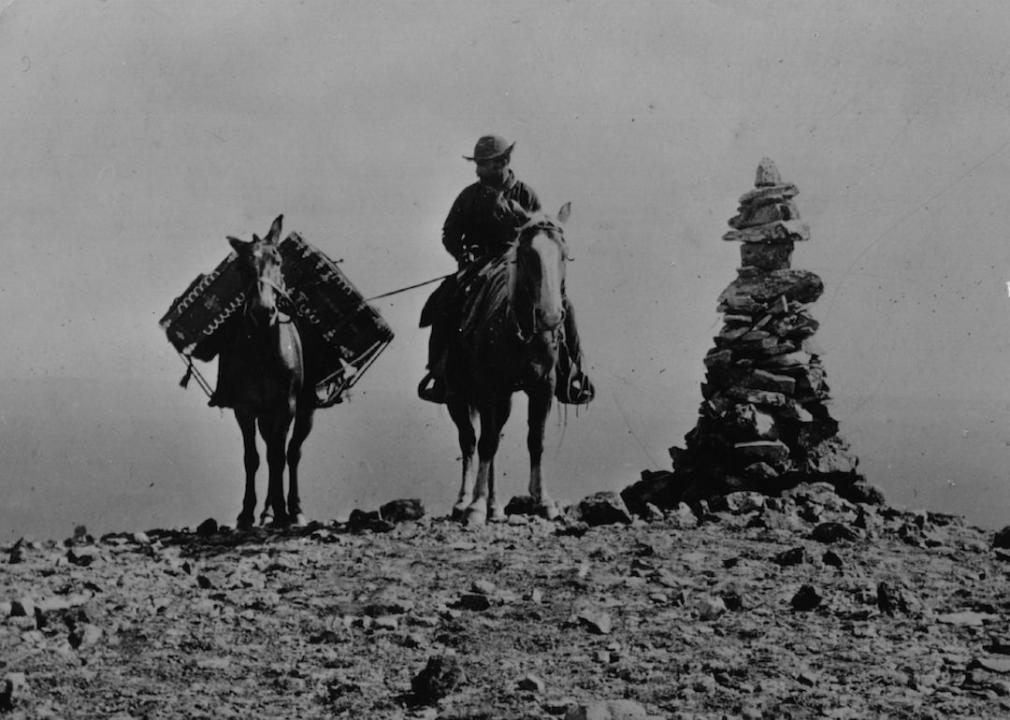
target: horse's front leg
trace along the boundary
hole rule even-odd
[[[295,417],[291,438],[288,444],[287,457],[289,484],[287,503],[287,514],[296,526],[304,526],[306,519],[301,509],[298,485],[298,467],[302,454],[301,447],[313,427],[314,413],[315,408],[308,399],[305,403],[307,410],[300,406]]]
[[[234,413],[241,430],[243,439],[245,478],[245,489],[242,510],[237,520],[237,527],[243,530],[250,529],[254,522],[256,501],[255,476],[258,469],[260,460],[256,445],[256,437],[255,416],[251,411],[243,409],[236,409]]]
[[[543,515],[551,520],[556,519],[560,514],[557,504],[545,490],[542,475],[542,460],[546,423],[551,408],[553,397],[553,384],[546,381],[527,391],[528,399],[528,429],[527,444],[530,460],[530,475],[528,493]]]
[[[268,492],[261,518],[262,523],[272,514],[274,524],[286,527],[290,522],[285,503],[283,487],[283,477],[286,460],[286,447],[287,435],[291,422],[291,416],[286,414],[279,417],[260,420],[260,431],[267,447],[267,460],[269,477]]]
[[[451,396],[447,403],[450,415],[457,428],[462,461],[461,484],[458,497],[452,511],[452,519],[457,520],[463,519],[470,499],[470,494],[474,484],[476,467],[473,461],[476,445],[476,436],[474,423],[476,419],[476,412],[468,403]]]
[[[511,411],[511,394],[507,393],[503,397],[491,402],[482,403],[480,410],[480,436],[477,447],[479,461],[476,482],[472,501],[467,509],[466,520],[468,524],[482,523],[488,520],[499,521],[504,519],[504,511],[496,499],[493,462],[500,443],[502,429],[506,423]]]

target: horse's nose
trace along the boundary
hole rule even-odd
[[[541,323],[548,328],[552,329],[558,326],[561,322],[563,318],[563,313],[559,310],[549,310],[539,309],[538,312]]]
[[[258,327],[271,327],[276,321],[278,314],[276,307],[272,306],[264,306],[260,305],[251,314],[251,318],[254,325]]]

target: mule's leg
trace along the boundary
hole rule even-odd
[[[527,392],[528,398],[528,429],[527,444],[530,460],[530,475],[528,493],[544,515],[551,520],[557,518],[560,513],[555,502],[544,489],[542,473],[542,460],[546,423],[552,404],[553,391],[549,383],[540,383]]]
[[[487,507],[488,511],[487,518],[488,522],[503,522],[507,519],[502,504],[497,501],[496,496],[496,482],[495,463],[492,457],[488,470],[488,496]],[[499,431],[499,442],[503,436],[503,433]]]
[[[480,435],[477,446],[479,462],[473,498],[467,509],[466,520],[468,524],[484,523],[490,514],[491,519],[499,519],[503,517],[503,512],[496,502],[493,479],[493,460],[500,443],[501,431],[508,419],[511,409],[511,395],[507,394],[502,398],[480,404]]]
[[[452,511],[452,517],[456,520],[463,519],[469,500],[475,477],[474,453],[476,446],[476,436],[474,424],[476,413],[466,402],[451,395],[448,401],[449,413],[457,428],[462,461],[461,485],[458,497]]]
[[[255,476],[259,466],[260,460],[256,445],[256,437],[255,416],[251,411],[244,409],[236,409],[234,413],[241,430],[243,438],[245,477],[245,489],[242,510],[237,520],[237,527],[244,530],[252,527],[254,521],[256,501],[255,482]]]
[[[310,400],[306,402],[307,410],[300,407],[296,414],[292,431],[292,435],[287,448],[287,459],[289,482],[287,505],[287,513],[295,525],[300,526],[305,524],[305,517],[301,510],[298,483],[298,467],[302,455],[301,448],[303,443],[312,430],[315,409]]]
[[[291,416],[286,414],[280,417],[261,418],[259,424],[260,432],[265,441],[269,479],[267,497],[261,517],[262,522],[272,513],[274,523],[284,527],[290,523],[286,508],[283,489],[283,476],[285,468],[287,433],[291,423]]]

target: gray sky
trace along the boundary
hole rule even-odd
[[[1010,494],[1004,486],[1010,409],[1006,381],[1010,206],[1002,200],[1010,175],[1009,17],[1000,2],[312,2],[14,2],[0,14],[0,159],[5,260],[0,266],[0,313],[6,338],[0,350],[0,428],[10,499],[0,517],[10,532],[55,532],[79,520],[106,527],[194,524],[211,514],[229,522],[240,508],[240,437],[232,417],[207,408],[199,390],[176,387],[183,367],[156,324],[173,297],[227,254],[225,236],[264,233],[275,215],[336,258],[366,296],[448,273],[454,266],[440,246],[440,225],[456,193],[474,178],[463,159],[479,135],[496,131],[517,141],[513,165],[551,210],[572,200],[570,286],[601,395],[592,406],[549,428],[547,481],[563,498],[626,486],[644,469],[669,468],[668,451],[695,423],[705,353],[720,325],[714,302],[738,265],[738,248],[719,240],[761,157],[770,156],[801,191],[797,201],[814,239],[796,250],[793,265],[820,273],[828,289],[813,309],[839,421],[868,475],[900,503],[967,513],[972,520],[998,526],[1010,518]],[[376,304],[398,337],[356,389],[353,403],[323,412],[305,450],[306,500],[323,519],[400,496],[420,496],[439,514],[452,504],[457,480],[455,433],[445,412],[413,396],[424,365],[426,334],[415,328],[425,289]],[[518,398],[502,461],[506,497],[525,489],[524,405]]]

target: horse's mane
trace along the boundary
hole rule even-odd
[[[516,238],[505,250],[474,270],[472,275],[463,280],[469,289],[465,294],[462,311],[461,334],[466,339],[473,339],[480,333],[497,333],[508,323],[515,320],[510,298],[516,281],[517,258],[519,237],[533,233],[544,232],[556,237],[560,236],[563,252],[567,253],[562,227],[551,217],[541,212],[517,214],[516,221],[523,220],[516,228]]]
[[[481,331],[497,331],[509,320],[512,314],[510,298],[516,263],[517,244],[512,242],[505,251],[474,270],[474,276],[468,279],[469,290],[464,300],[460,330],[463,338],[472,338]]]

